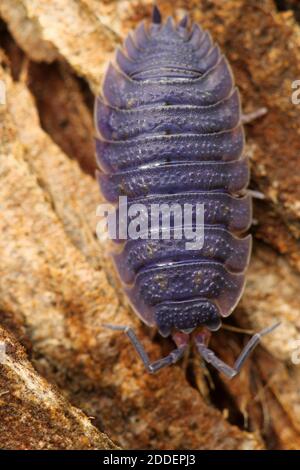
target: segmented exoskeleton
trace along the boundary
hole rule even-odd
[[[185,350],[189,336],[194,331],[195,340],[202,357],[232,378],[237,373],[245,359],[264,333],[270,332],[270,327],[252,338],[233,368],[223,363],[206,346],[209,331],[217,330],[221,325],[221,318],[230,315],[240,299],[245,281],[245,272],[250,258],[251,236],[241,235],[250,227],[252,216],[252,197],[245,191],[249,180],[249,168],[247,158],[243,155],[244,139],[239,96],[229,64],[217,46],[213,44],[210,34],[195,24],[190,26],[186,16],[176,26],[171,18],[162,24],[160,13],[155,6],[151,23],[148,28],[143,22],[126,38],[123,49],[117,49],[115,65],[110,64],[103,82],[103,96],[96,101],[95,120],[99,136],[96,140],[97,159],[101,170],[98,177],[103,195],[109,202],[117,203],[119,196],[127,196],[129,202],[139,203],[150,209],[151,204],[204,204],[204,242],[201,249],[186,250],[186,238],[125,240],[121,248],[114,256],[116,266],[129,298],[138,315],[149,325],[156,326],[164,337],[172,334],[178,348],[165,358],[150,365],[148,357],[132,330],[126,327],[113,327],[126,331],[149,371],[153,372],[179,359]],[[177,228],[174,221],[170,232]]]

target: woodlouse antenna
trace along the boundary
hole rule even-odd
[[[254,335],[249,341],[241,352],[236,361],[233,367],[228,365],[216,356],[214,352],[208,348],[205,344],[205,339],[202,333],[199,333],[195,338],[195,342],[198,350],[201,355],[206,362],[209,363],[219,371],[225,375],[230,379],[236,376],[240,371],[244,363],[251,353],[259,343],[262,337],[270,333],[276,329],[280,324],[280,322],[278,322],[273,325],[262,330]]]
[[[131,342],[142,361],[145,367],[149,373],[155,373],[162,369],[175,363],[179,361],[182,357],[187,347],[188,341],[188,335],[181,333],[175,334],[173,338],[177,346],[177,348],[173,350],[166,356],[156,361],[151,363],[149,357],[142,344],[131,327],[127,326],[115,325],[107,324],[103,324],[103,327],[108,328],[112,330],[124,332],[127,336]]]

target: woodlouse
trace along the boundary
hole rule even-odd
[[[192,332],[199,351],[203,358],[229,377],[236,376],[244,361],[263,335],[273,330],[277,325],[267,328],[253,336],[240,355],[233,368],[222,361],[206,346],[211,332],[221,327],[221,318],[230,315],[241,297],[251,250],[251,236],[240,236],[250,227],[252,215],[252,197],[246,190],[249,178],[248,159],[243,155],[244,139],[239,96],[229,64],[217,46],[213,44],[210,34],[195,24],[190,26],[186,15],[176,26],[171,17],[163,24],[159,10],[154,6],[152,22],[148,29],[143,22],[126,38],[123,49],[117,49],[115,65],[110,64],[103,82],[103,97],[96,100],[95,115],[96,126],[99,136],[96,140],[97,161],[101,170],[98,176],[102,192],[108,201],[116,203],[119,197],[126,195],[130,200],[147,206],[151,203],[204,203],[204,243],[201,249],[186,251],[183,240],[145,239],[127,240],[114,256],[116,266],[132,305],[145,323],[157,327],[163,336],[171,335],[178,347],[166,357],[151,364],[145,351],[132,330],[122,326],[109,326],[126,332],[149,371],[154,372],[182,358]]]

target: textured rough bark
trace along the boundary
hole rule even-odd
[[[104,434],[98,431],[83,413],[69,404],[58,391],[36,372],[28,360],[23,347],[0,326],[0,342],[6,346],[5,356],[1,358],[0,388],[0,414],[1,426],[0,443],[1,449],[90,449],[118,449]]]
[[[153,359],[170,350],[168,341],[155,337],[134,317],[125,300],[111,265],[106,242],[97,242],[95,209],[100,200],[96,182],[77,165],[76,158],[87,173],[93,174],[91,94],[98,91],[106,62],[129,29],[142,19],[150,16],[151,0],[126,1],[65,0],[61,1],[1,0],[0,14],[13,38],[6,32],[2,44],[9,58],[2,57],[1,77],[7,84],[7,107],[1,106],[0,223],[0,321],[27,349],[31,360],[44,387],[55,384],[68,401],[60,408],[70,409],[69,401],[93,418],[93,424],[124,448],[208,448],[213,449],[300,448],[300,368],[291,363],[291,355],[300,336],[300,302],[298,294],[300,277],[299,234],[299,170],[300,166],[299,109],[291,103],[292,81],[300,78],[299,27],[290,11],[279,13],[271,0],[261,2],[204,0],[158,1],[164,14],[174,13],[179,18],[185,10],[209,29],[226,53],[233,67],[246,112],[266,105],[268,114],[247,127],[248,150],[252,163],[252,185],[265,193],[266,199],[255,206],[256,225],[253,230],[257,238],[245,293],[236,312],[226,323],[255,331],[281,319],[282,326],[263,340],[263,347],[257,350],[239,377],[232,382],[224,380],[212,371],[199,366],[199,358],[192,354],[188,360],[155,376],[147,376],[126,338],[103,328],[101,323],[133,324]],[[212,345],[221,357],[232,363],[240,350],[245,335],[224,330],[216,333]],[[35,442],[12,442],[8,446],[36,448]],[[80,441],[65,435],[65,447],[80,446]],[[96,448],[99,438],[86,436],[86,447]],[[19,403],[15,411],[22,417],[24,403]],[[9,420],[2,419],[0,428],[9,428]],[[59,441],[52,441],[49,447],[59,447]]]

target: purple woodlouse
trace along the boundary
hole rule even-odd
[[[163,24],[158,8],[154,6],[152,22],[148,28],[143,21],[126,39],[123,48],[117,49],[116,64],[109,64],[103,83],[102,97],[96,100],[95,119],[98,136],[96,140],[97,161],[101,171],[97,174],[103,196],[110,202],[117,203],[119,196],[127,196],[129,201],[142,204],[147,208],[153,203],[204,204],[204,242],[201,249],[185,250],[185,239],[138,239],[123,241],[121,249],[114,254],[115,265],[135,311],[146,324],[157,327],[162,336],[171,335],[178,347],[166,357],[152,363],[131,327],[105,325],[126,332],[149,372],[155,372],[165,366],[174,363],[182,357],[192,333],[200,354],[206,361],[231,378],[237,374],[245,360],[263,335],[273,330],[277,324],[263,330],[252,337],[241,353],[233,367],[228,366],[207,347],[210,333],[221,327],[221,318],[230,315],[241,297],[251,250],[251,235],[241,236],[249,228],[252,218],[252,196],[247,190],[249,175],[248,159],[243,155],[244,139],[239,96],[230,67],[217,45],[213,44],[211,36],[196,24],[190,25],[186,15],[176,26],[170,16]]]

